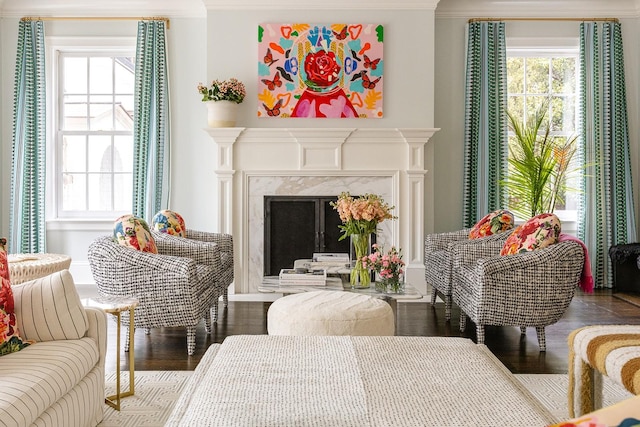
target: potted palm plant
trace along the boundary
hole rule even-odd
[[[509,209],[518,216],[525,219],[546,212],[553,212],[557,203],[562,200],[562,195],[566,189],[566,177],[571,160],[577,149],[575,142],[578,137],[564,138],[552,136],[547,118],[549,101],[545,100],[525,122],[511,112],[507,110],[508,124],[514,136],[509,144],[509,167],[506,179],[499,182],[507,191]]]

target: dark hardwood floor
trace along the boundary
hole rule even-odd
[[[613,293],[607,290],[599,290],[590,296],[578,291],[563,318],[557,323],[548,327],[546,332],[547,351],[540,353],[534,328],[528,328],[526,336],[522,337],[518,327],[487,327],[485,344],[512,373],[566,373],[568,352],[567,337],[572,330],[583,326],[595,324],[640,324],[640,297]],[[220,318],[210,335],[206,334],[202,321],[197,330],[197,347],[194,355],[188,356],[186,350],[186,333],[184,328],[152,329],[149,336],[141,328],[135,332],[135,370],[194,370],[210,343],[222,343],[227,336],[242,335],[266,334],[266,315],[270,302],[230,301],[227,309],[220,308]],[[427,302],[407,302],[397,304],[398,317],[397,334],[405,336],[438,336],[475,338],[475,325],[469,321],[464,332],[459,332],[459,310],[454,306],[451,322],[444,321],[444,304],[440,303],[433,307]],[[115,349],[116,327],[109,315],[109,334],[106,367],[107,372],[115,370]],[[128,369],[128,355],[121,351],[122,370]]]

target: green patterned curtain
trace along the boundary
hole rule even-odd
[[[580,25],[581,109],[581,121],[583,128],[580,135],[580,141],[583,160],[588,167],[582,180],[582,199],[580,204],[578,236],[586,243],[590,255],[595,287],[612,287],[612,269],[608,251],[612,245],[631,243],[637,240],[636,232],[629,146],[622,39],[620,22],[585,22]]]
[[[135,73],[134,118],[133,214],[150,222],[152,216],[158,211],[168,207],[169,185],[169,155],[170,151],[169,110],[169,94],[166,56],[165,21],[139,21],[138,26]]]
[[[34,253],[45,252],[45,178],[46,138],[46,105],[44,25],[42,21],[19,21],[19,28],[15,77],[13,125],[13,147],[11,181],[10,207],[9,252],[22,253]]]
[[[463,220],[465,228],[471,226],[481,217],[491,211],[505,206],[505,196],[498,183],[506,175],[508,154],[506,107],[507,104],[505,22],[473,22],[468,25],[468,35],[466,75],[465,127],[464,184],[464,203]]]

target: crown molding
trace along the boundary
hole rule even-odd
[[[0,0],[0,16],[7,17],[37,16],[48,17],[60,17],[64,16],[75,17],[89,16],[94,17],[104,17],[108,16],[119,17],[144,16],[183,17],[206,17],[206,10],[202,0],[74,0]]]
[[[437,18],[448,18],[492,17],[499,18],[527,17],[556,18],[598,18],[611,17],[616,18],[640,16],[640,0],[526,0],[518,1],[496,0],[440,0],[435,12]]]
[[[276,9],[293,10],[392,10],[415,10],[419,9],[428,10],[435,10],[440,0],[326,0],[319,2],[316,0],[202,0],[207,10],[256,10],[267,9],[272,10]]]

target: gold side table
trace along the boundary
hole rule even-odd
[[[117,351],[116,364],[116,394],[105,397],[105,403],[119,411],[121,399],[122,398],[134,395],[134,310],[139,302],[136,298],[130,297],[111,297],[101,296],[83,300],[83,304],[88,307],[93,307],[101,309],[105,312],[116,317],[117,326],[116,353]],[[128,339],[129,341],[129,391],[121,391],[120,351],[121,345],[121,313],[128,310],[130,322]]]

